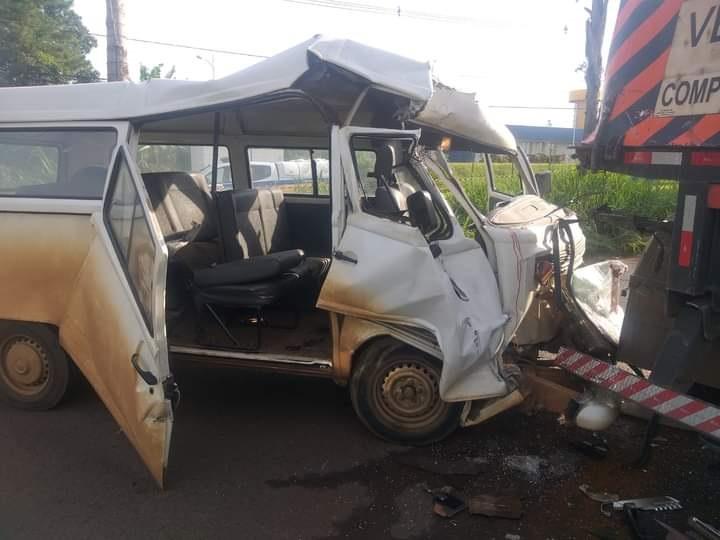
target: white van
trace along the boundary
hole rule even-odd
[[[161,485],[166,468],[177,389],[170,370],[174,362],[243,367],[326,377],[349,386],[355,411],[367,427],[381,437],[416,445],[440,440],[461,425],[471,425],[519,401],[518,370],[503,363],[503,355],[539,289],[536,261],[551,254],[556,223],[574,215],[541,199],[529,164],[506,127],[489,119],[472,97],[432,82],[429,66],[349,41],[316,38],[224,79],[202,82],[155,80],[143,84],[115,83],[0,89],[0,395],[15,405],[31,409],[51,408],[64,396],[72,361],[90,382]],[[487,214],[472,206],[442,153],[451,147],[483,154],[493,211]],[[258,154],[252,161],[309,162],[310,182],[254,186],[250,152]],[[515,193],[503,195],[493,175],[492,155],[514,173]],[[561,254],[566,269],[568,245],[579,265],[584,239],[576,223],[570,224],[572,243],[563,235]],[[196,147],[206,147],[214,158],[210,190],[193,155]],[[218,190],[218,155],[227,153],[234,190]],[[474,238],[466,237],[448,201],[450,197],[475,226]],[[329,174],[318,174],[323,160],[329,160]]]

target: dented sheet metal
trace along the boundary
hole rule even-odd
[[[504,345],[504,332],[508,317],[503,311],[494,272],[484,252],[478,243],[464,236],[456,221],[454,234],[450,238],[438,241],[439,253],[434,257],[426,239],[417,228],[359,211],[360,205],[349,141],[354,135],[375,136],[409,135],[413,133],[354,128],[344,128],[332,136],[341,143],[339,152],[344,177],[353,181],[344,182],[338,174],[333,177],[333,193],[348,192],[356,209],[347,216],[345,229],[333,250],[344,255],[333,262],[320,295],[318,306],[327,310],[364,319],[416,327],[433,333],[439,345],[443,367],[440,383],[440,396],[447,401],[461,401],[494,397],[507,394],[508,388],[501,372],[501,350]],[[438,189],[431,182],[428,189]]]
[[[627,266],[620,261],[610,260],[577,269],[573,274],[571,288],[576,301],[584,313],[601,333],[614,344],[618,345],[624,317],[624,310],[619,301],[620,290],[619,277],[627,271]]]
[[[436,82],[432,96],[424,108],[412,122],[424,126],[436,129],[449,135],[459,136],[482,147],[487,147],[499,149],[517,154],[517,145],[513,135],[505,125],[494,118],[491,113],[479,105],[474,93],[465,93]]]
[[[447,249],[436,261],[419,230],[362,213],[356,213],[349,216],[339,249],[356,260],[357,264],[336,260],[331,267],[318,303],[318,307],[356,317],[408,325],[429,330],[437,336],[444,363],[440,384],[441,397],[447,401],[460,401],[503,395],[508,391],[497,361],[497,353],[503,342],[503,328],[507,319],[501,308],[493,273],[480,247],[472,241],[453,250]]]

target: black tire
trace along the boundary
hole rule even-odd
[[[440,441],[457,429],[464,403],[448,403],[441,400],[439,394],[439,385],[442,363],[437,359],[390,338],[382,338],[372,343],[361,352],[354,367],[350,385],[350,394],[354,410],[364,425],[380,438],[396,443],[421,446]]]
[[[65,395],[70,379],[70,362],[59,344],[56,332],[50,326],[21,322],[4,322],[0,323],[0,399],[15,407],[28,410],[46,410],[55,407]]]

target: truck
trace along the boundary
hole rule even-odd
[[[720,3],[713,0],[623,0],[620,5],[606,69],[598,126],[580,144],[576,153],[582,165],[588,169],[620,172],[639,177],[638,181],[669,179],[677,182],[677,201],[674,220],[645,226],[653,235],[630,281],[628,302],[614,359],[651,372],[647,381],[618,382],[622,377],[614,368],[593,364],[594,360],[569,351],[560,355],[560,363],[574,371],[594,371],[587,379],[623,397],[630,397],[620,386],[638,384],[633,400],[660,414],[668,415],[713,438],[720,438],[720,411],[708,403],[699,401],[685,393],[713,400],[720,385],[720,176]]]

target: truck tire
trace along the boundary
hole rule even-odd
[[[0,398],[15,407],[30,410],[46,410],[55,407],[65,395],[70,379],[70,362],[59,344],[56,332],[47,325],[21,322],[4,322],[0,323]]]
[[[440,441],[457,429],[464,404],[443,402],[440,398],[439,385],[442,363],[435,358],[391,338],[382,338],[372,343],[361,353],[353,370],[350,386],[350,394],[354,410],[364,425],[378,437],[396,443],[421,446]]]

